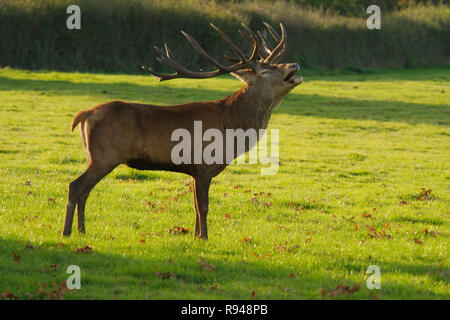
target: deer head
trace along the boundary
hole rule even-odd
[[[232,57],[225,55],[226,60],[235,63],[229,66],[225,66],[209,55],[190,35],[183,31],[181,32],[184,36],[200,55],[207,59],[207,60],[218,69],[207,72],[197,72],[189,70],[179,64],[176,60],[166,44],[164,44],[164,49],[154,47],[160,56],[156,59],[161,63],[165,64],[176,72],[172,74],[164,74],[156,72],[149,68],[141,67],[159,80],[163,81],[178,78],[209,78],[229,73],[244,82],[249,86],[253,86],[258,88],[259,95],[265,96],[272,101],[282,100],[280,99],[303,81],[302,77],[294,77],[301,67],[296,63],[278,63],[286,52],[287,46],[287,33],[284,25],[280,22],[281,36],[267,23],[263,22],[267,30],[276,42],[276,46],[272,47],[269,42],[260,31],[254,32],[243,23],[241,25],[244,31],[239,30],[240,34],[251,43],[252,47],[249,55],[245,55],[221,30],[211,23],[210,25],[225,41],[231,48],[238,57]]]

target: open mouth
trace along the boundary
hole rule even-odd
[[[295,86],[303,82],[303,78],[302,76],[296,77],[294,76],[298,73],[300,69],[299,65],[296,63],[294,63],[289,66],[292,71],[291,71],[285,76],[284,81],[290,84]]]
[[[295,71],[291,71],[284,79],[284,81],[289,82],[291,82],[298,71],[299,70],[293,70]]]
[[[302,83],[303,82],[303,78],[302,76],[296,77],[295,76],[299,70],[299,68],[296,68],[296,69],[290,72],[284,79],[284,81],[292,85],[298,85]]]

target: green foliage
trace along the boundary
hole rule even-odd
[[[289,35],[289,49],[285,61],[299,61],[303,67],[314,68],[409,67],[449,65],[450,21],[450,8],[446,5],[409,7],[400,11],[382,12],[382,30],[367,30],[365,6],[360,6],[358,1],[351,1],[360,12],[359,17],[344,17],[330,10],[307,8],[297,2],[243,1],[239,2],[195,0],[184,1],[172,0],[139,0],[119,1],[100,0],[94,1],[82,0],[78,2],[82,10],[82,29],[71,31],[66,28],[66,8],[73,2],[69,0],[5,0],[0,3],[0,65],[30,69],[76,70],[81,71],[139,73],[141,64],[166,71],[155,62],[153,45],[162,46],[165,41],[181,63],[195,69],[211,67],[190,46],[179,32],[184,29],[200,42],[210,54],[220,59],[224,52],[231,53],[220,37],[208,27],[208,22],[212,21],[221,28],[241,47],[247,48],[249,44],[236,33],[241,21],[255,29],[262,28],[261,21],[268,21],[275,26],[281,21],[286,24]],[[338,4],[330,2],[330,6],[338,10]]]
[[[193,198],[189,188],[190,179],[187,175],[157,171],[136,171],[121,165],[95,187],[87,203],[86,216],[87,235],[74,234],[68,239],[61,236],[69,183],[86,169],[86,157],[78,133],[70,133],[71,120],[78,111],[114,99],[160,104],[171,104],[222,98],[240,87],[239,81],[226,77],[203,80],[176,80],[159,84],[147,76],[46,72],[0,69],[0,298],[43,299],[53,298],[84,299],[439,299],[449,299],[448,278],[450,271],[449,202],[450,163],[448,157],[450,138],[449,96],[450,69],[320,71],[322,75],[305,73],[305,82],[288,95],[272,117],[268,127],[280,131],[280,165],[278,173],[272,176],[260,175],[260,165],[232,165],[213,180],[210,193],[209,242],[195,241],[193,236],[194,220]],[[70,264],[81,267],[81,290],[64,291],[57,284],[67,279],[66,269]],[[381,290],[367,290],[365,271],[371,264],[381,267]],[[355,288],[359,290],[336,290],[337,286]],[[178,232],[176,227],[190,228],[187,233]]]
[[[310,7],[319,8],[326,10],[334,11],[347,16],[364,16],[365,12],[364,8],[367,8],[369,5],[374,4],[378,5],[383,12],[402,9],[419,6],[422,4],[448,4],[448,0],[293,0],[296,2]]]

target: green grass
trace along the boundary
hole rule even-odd
[[[84,151],[78,133],[70,133],[70,124],[75,112],[115,99],[161,104],[169,104],[220,98],[239,88],[241,83],[228,77],[205,80],[177,80],[160,84],[147,76],[138,76],[24,71],[0,68],[0,297],[5,290],[22,299],[60,297],[71,299],[328,299],[449,299],[449,254],[450,117],[449,113],[450,69],[382,70],[359,74],[341,74],[330,72],[319,76],[306,73],[304,83],[288,95],[272,117],[269,127],[280,129],[280,169],[275,176],[262,176],[258,165],[232,165],[214,180],[210,192],[209,241],[196,241],[193,236],[194,212],[189,176],[156,171],[136,171],[121,165],[95,187],[88,201],[86,213],[87,235],[73,234],[68,240],[61,236],[68,186],[86,167]],[[80,265],[82,289],[69,292],[58,291],[51,296],[52,283],[65,280],[68,265]],[[381,267],[381,290],[367,290],[365,272],[370,264]],[[339,285],[358,286],[362,287],[354,293],[332,293]],[[176,226],[190,228],[189,233],[176,235],[165,231]],[[431,198],[418,199],[423,188],[432,190]],[[199,258],[214,266],[216,271],[203,270]],[[93,253],[76,253],[76,248],[92,247]]]

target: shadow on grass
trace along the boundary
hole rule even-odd
[[[146,99],[163,105],[167,104],[184,103],[200,99],[205,100],[210,100],[224,97],[232,92],[217,90],[179,88],[175,88],[165,85],[149,86],[125,82],[107,83],[86,82],[86,83],[58,80],[11,79],[0,75],[0,91],[5,90],[11,90],[34,91],[42,94],[67,95],[93,96],[104,97],[105,101],[125,99],[132,100],[139,100]],[[155,82],[151,77],[148,82]]]
[[[320,118],[337,119],[372,120],[385,122],[392,121],[416,124],[450,125],[450,108],[446,105],[432,106],[424,104],[382,100],[366,100],[343,98],[321,95],[309,95],[301,94],[301,88],[287,96],[281,106],[274,111],[275,114],[286,114],[296,116],[308,116]],[[0,90],[19,90],[43,92],[58,95],[87,95],[104,97],[104,101],[113,100],[146,101],[157,104],[163,105],[184,103],[217,99],[222,98],[232,93],[231,91],[187,88],[176,88],[164,85],[158,86],[148,86],[126,83],[76,83],[68,81],[52,80],[46,81],[42,80],[14,79],[0,76]],[[368,130],[371,128],[362,127],[357,129]]]
[[[440,220],[436,218],[425,218],[419,217],[415,218],[404,216],[401,217],[393,218],[393,221],[404,223],[421,224],[429,226],[432,225],[443,225],[444,223]]]
[[[285,201],[283,204],[288,207],[291,208],[302,210],[325,210],[325,206],[321,203],[306,201]]]
[[[76,246],[62,246],[56,243],[32,244],[23,241],[0,239],[0,292],[9,291],[20,299],[45,299],[50,297],[45,293],[51,291],[51,282],[62,283],[70,276],[66,272],[68,265],[80,266],[82,289],[69,292],[63,291],[61,297],[68,299],[218,299],[251,299],[253,290],[256,294],[255,299],[269,299],[278,298],[289,299],[322,298],[320,289],[334,290],[338,284],[351,284],[336,278],[327,269],[300,270],[294,265],[288,268],[263,260],[240,262],[223,259],[208,259],[207,263],[214,265],[216,271],[205,271],[195,257],[181,253],[179,248],[161,249],[161,252],[151,252],[150,258],[138,258],[132,255],[99,253],[92,242],[93,253],[76,253]],[[382,263],[383,272],[399,273],[422,276],[431,274],[434,281],[442,281],[442,269],[419,262],[415,264],[394,263]],[[418,296],[418,288],[406,283],[383,283],[383,294],[391,298],[409,298]],[[370,299],[370,293],[362,279],[360,289],[356,294],[338,296],[337,299]],[[357,261],[345,266],[342,276],[350,270],[360,273],[367,268],[367,262]],[[444,299],[448,296],[430,291],[425,298]],[[265,292],[258,291],[258,288],[265,288]],[[286,291],[286,283],[290,287]]]
[[[309,116],[313,117],[333,119],[372,120],[383,122],[395,121],[400,123],[417,124],[450,125],[450,109],[447,105],[432,106],[424,104],[382,100],[364,100],[334,97],[322,95],[304,95],[295,93],[290,96],[288,95],[284,101],[281,108],[275,109],[274,114],[283,114]],[[367,130],[385,130],[381,128],[360,126],[358,129]]]
[[[377,69],[367,68],[351,67],[346,69],[325,70],[312,70],[306,69],[304,73],[305,78],[309,80],[332,81],[358,82],[363,81],[379,82],[390,81],[415,81],[419,82],[423,80],[441,82],[448,82],[450,79],[450,68],[446,67],[403,69]]]
[[[139,172],[133,169],[130,173],[126,174],[118,174],[114,176],[115,179],[123,181],[133,180],[140,181],[151,181],[160,179],[160,176],[156,174],[151,173],[148,171],[144,173],[145,172]]]

